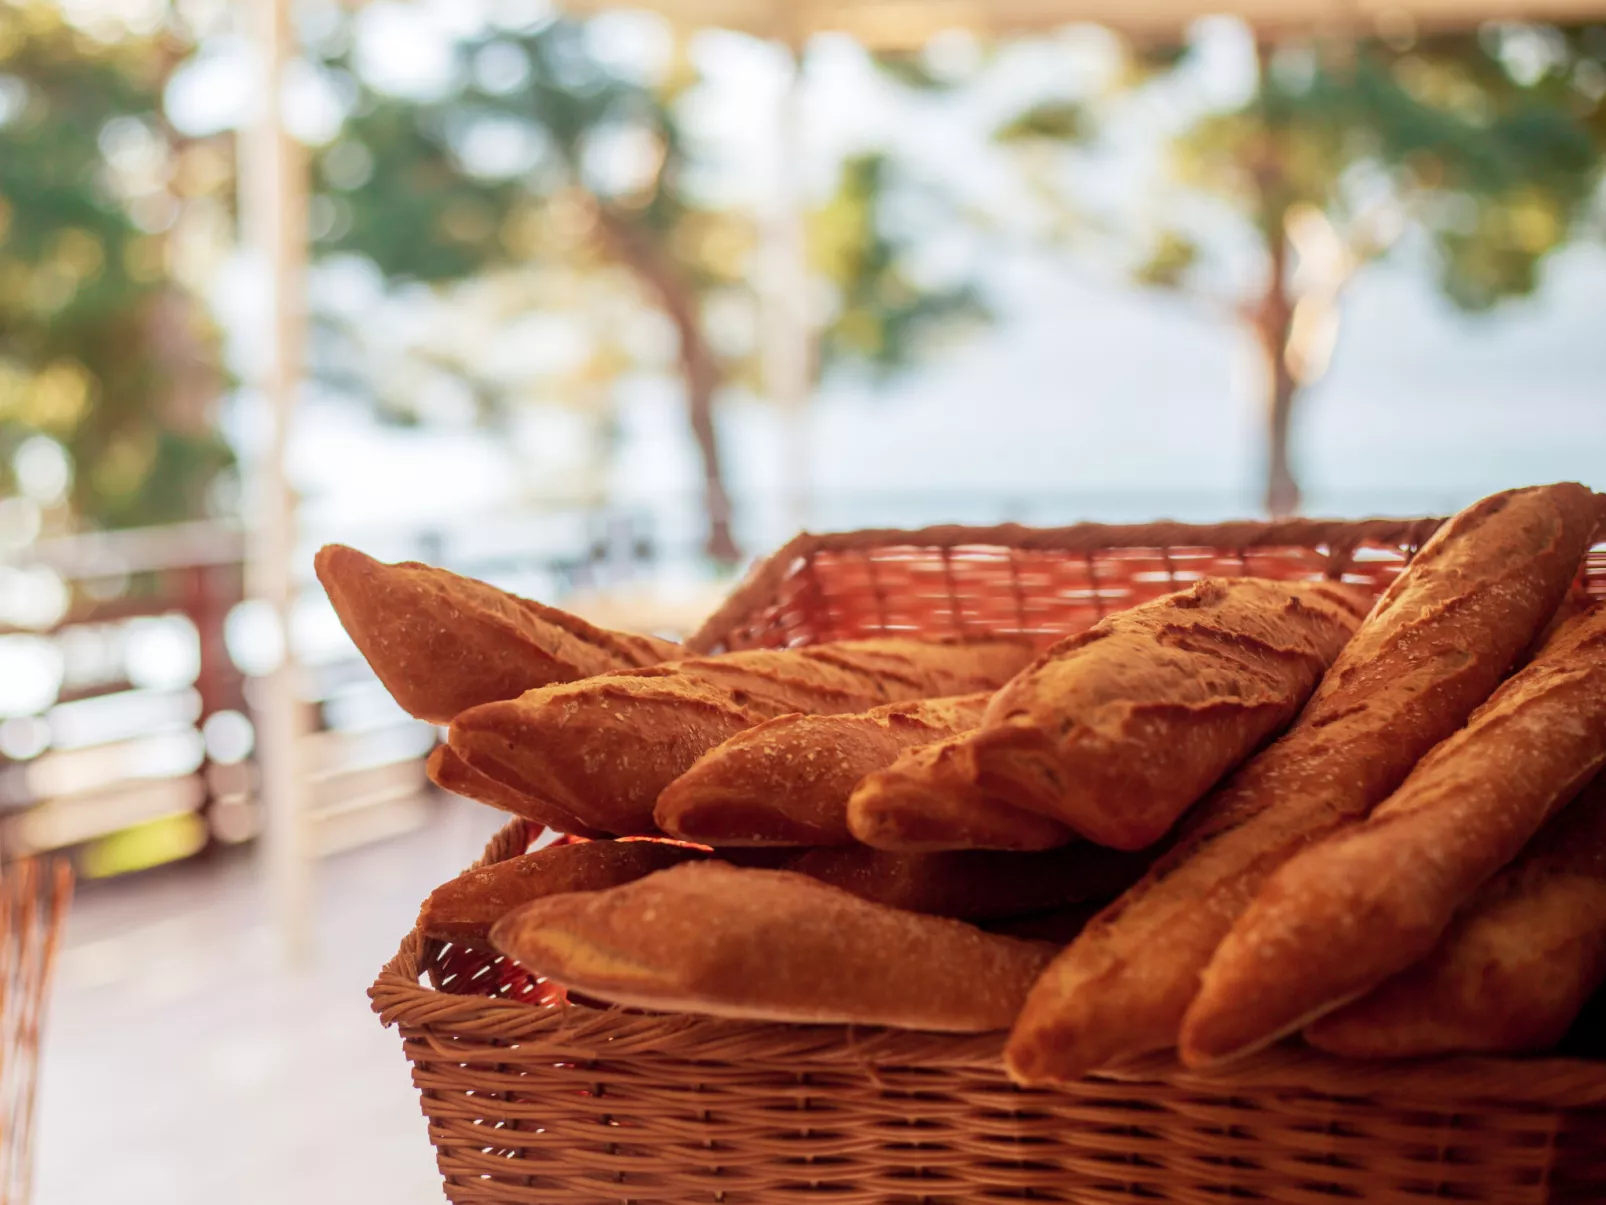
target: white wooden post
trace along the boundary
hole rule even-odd
[[[311,957],[310,844],[298,757],[302,724],[295,663],[289,640],[289,615],[294,598],[295,502],[286,474],[287,443],[302,371],[306,254],[307,164],[304,148],[286,133],[283,120],[283,80],[295,52],[289,0],[250,0],[258,106],[254,121],[241,140],[241,206],[244,238],[265,294],[258,379],[250,383],[260,392],[271,435],[252,476],[255,488],[248,502],[247,591],[273,608],[285,651],[277,670],[257,681],[258,764],[261,774],[264,829],[262,856],[273,916],[283,954],[293,965]]]
[[[776,160],[763,231],[764,241],[762,295],[762,376],[766,394],[778,413],[782,429],[783,459],[781,482],[784,519],[790,532],[808,527],[810,512],[810,465],[808,434],[808,407],[813,384],[813,334],[808,310],[807,205],[803,180],[802,98],[803,66],[801,42],[788,44],[787,73],[776,116]]]

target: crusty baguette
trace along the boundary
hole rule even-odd
[[[1514,864],[1487,883],[1459,915],[1431,955],[1358,1000],[1317,1020],[1304,1034],[1308,1043],[1329,1053],[1358,1058],[1418,1057],[1459,1052],[1522,1052],[1543,1050],[1558,1042],[1590,997],[1606,980],[1606,777],[1601,777],[1551,820]]]
[[[592,841],[555,845],[475,868],[436,888],[423,904],[418,924],[424,935],[450,941],[475,941],[485,939],[494,923],[513,908],[535,899],[564,893],[599,890],[627,883],[678,863],[708,856],[705,851],[669,842],[634,840],[630,841]]]
[[[1352,588],[1334,583],[1212,578],[1113,615],[1052,647],[993,696],[981,725],[957,741],[950,767],[988,797],[1061,822],[1097,843],[1126,851],[1148,847],[1166,833],[1185,809],[1272,734],[1290,722],[1367,612],[1369,600]]]
[[[797,856],[786,868],[841,888],[861,898],[914,912],[980,921],[1022,915],[1089,900],[1109,900],[1139,877],[1152,858],[1139,854],[1112,852],[1084,842],[1042,852],[1022,853],[975,850],[921,854],[893,853],[855,845],[817,848]]]
[[[1573,578],[1596,522],[1596,498],[1582,486],[1564,485],[1505,492],[1482,500],[1445,523],[1379,601],[1288,733],[1247,763],[1201,805],[1184,825],[1176,846],[1062,953],[1039,981],[1006,1046],[1006,1066],[1019,1083],[1062,1082],[1141,1053],[1173,1046],[1204,969],[1220,942],[1272,871],[1302,846],[1362,817],[1401,783],[1422,754],[1457,729],[1493,689],[1553,612]]]
[[[849,845],[855,840],[847,825],[847,803],[852,790],[865,775],[891,764],[901,751],[975,727],[990,695],[982,694],[894,703],[858,714],[780,716],[745,731],[710,750],[660,793],[653,814],[662,831],[683,839],[716,845]]]
[[[1068,825],[997,800],[975,785],[963,758],[968,747],[962,735],[907,750],[888,768],[868,774],[850,795],[847,814],[849,830],[859,842],[878,849],[910,853],[973,850],[1033,851],[1053,849],[1071,842],[1077,836]]]
[[[596,837],[600,834],[549,802],[519,791],[474,769],[447,745],[436,746],[426,761],[426,776],[437,786],[444,790],[536,822],[557,832],[586,837]]]
[[[1363,822],[1307,847],[1276,870],[1215,952],[1183,1024],[1179,1048],[1184,1063],[1199,1068],[1252,1052],[1369,990],[1429,954],[1465,900],[1521,851],[1541,825],[1606,764],[1606,604],[1599,604],[1561,627],[1527,667],[1506,681],[1461,729],[1426,754],[1402,785]]]
[[[530,689],[620,669],[653,665],[683,654],[681,646],[665,640],[604,630],[558,609],[515,596],[479,581],[416,562],[385,564],[343,545],[327,545],[316,554],[315,570],[345,630],[382,683],[406,712],[442,726],[471,706],[515,697]]]
[[[780,650],[758,650],[683,660],[639,671],[619,672],[529,692],[517,699],[482,705],[457,716],[450,728],[449,743],[468,764],[502,783],[548,802],[593,828],[623,836],[656,832],[652,809],[660,793],[706,751],[770,717],[793,712],[824,714],[861,711],[903,699],[961,694],[996,688],[1031,658],[1031,647],[1018,641],[993,640],[964,644],[897,638],[881,638]]]
[[[491,931],[494,945],[529,970],[590,996],[633,1007],[775,1021],[867,1024],[950,1032],[983,1032],[1007,1027],[1053,947],[984,933],[960,921],[914,914],[872,903],[789,871],[744,869],[708,860],[681,865],[606,891],[557,896],[528,903],[501,919]]]

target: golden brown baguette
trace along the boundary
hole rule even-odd
[[[457,717],[450,728],[450,745],[470,766],[509,786],[547,802],[596,829],[622,836],[656,832],[652,809],[660,793],[704,752],[770,717],[795,712],[823,714],[860,711],[898,700],[968,693],[996,688],[1031,658],[1028,645],[1005,640],[961,644],[884,637],[784,650],[758,650],[683,660],[645,670],[615,673],[529,692],[519,698],[475,707]]]
[[[1507,492],[1482,500],[1445,523],[1385,594],[1336,662],[1290,731],[1246,764],[1200,806],[1184,825],[1177,845],[1058,957],[1036,986],[1005,1048],[1010,1075],[1024,1083],[1068,1081],[1098,1067],[1176,1044],[1181,1022],[1212,954],[1272,871],[1302,846],[1361,818],[1400,784],[1420,757],[1456,729],[1489,694],[1555,609],[1573,578],[1596,522],[1596,500],[1583,486],[1564,485]]]
[[[789,871],[744,869],[711,860],[681,865],[611,890],[538,899],[505,916],[491,931],[494,945],[525,968],[587,995],[629,1006],[761,1020],[882,1025],[948,1032],[983,1032],[1007,1027],[1052,947],[984,933],[962,922],[890,909]]]
[[[470,870],[435,889],[424,903],[417,925],[426,936],[457,942],[483,940],[497,920],[514,908],[535,899],[564,893],[599,890],[627,883],[681,862],[707,857],[706,851],[662,841],[633,840],[629,841],[589,841],[551,846]]]
[[[585,837],[596,837],[600,834],[555,806],[497,781],[471,767],[447,745],[438,745],[426,760],[426,776],[437,786],[444,790],[536,822],[553,831]]]
[[[867,775],[850,796],[847,815],[849,830],[860,843],[887,851],[911,853],[974,850],[1033,851],[1053,849],[1070,843],[1077,835],[1068,825],[997,800],[975,785],[965,764],[966,742],[962,735],[905,751],[890,767]]]
[[[1304,1034],[1311,1045],[1333,1054],[1361,1058],[1417,1057],[1460,1052],[1525,1052],[1545,1049],[1556,1043],[1606,977],[1606,778],[1597,778],[1578,799],[1561,811],[1509,868],[1489,882],[1459,915],[1432,954],[1353,1003],[1317,1020]]]
[[[847,801],[853,789],[865,775],[891,764],[902,750],[961,732],[979,722],[989,694],[894,703],[859,714],[779,716],[745,731],[710,750],[662,791],[653,810],[660,829],[683,839],[715,845],[849,845],[855,840],[847,825]]]
[[[382,683],[405,711],[420,719],[444,726],[463,710],[482,703],[513,698],[530,689],[619,669],[653,665],[683,654],[682,647],[670,641],[604,630],[558,609],[515,596],[479,581],[416,562],[385,564],[343,545],[328,545],[315,558],[315,570],[345,630]]]
[[[841,888],[861,898],[914,912],[980,921],[1023,915],[1089,900],[1109,900],[1140,876],[1153,857],[1106,850],[1084,842],[1034,854],[977,850],[923,854],[894,853],[857,846],[822,847],[805,852],[787,864],[786,868]]]
[[[957,741],[951,767],[970,785],[1001,802],[1057,820],[1099,844],[1128,851],[1148,847],[1166,833],[1184,810],[1273,733],[1288,725],[1366,613],[1370,601],[1353,589],[1334,583],[1215,578],[1107,617],[1091,628],[1058,643],[994,695],[981,725]]]
[[[1465,900],[1521,851],[1541,825],[1606,764],[1606,604],[1598,604],[1559,629],[1527,667],[1506,681],[1460,730],[1434,748],[1368,819],[1301,850],[1273,874],[1215,952],[1181,1028],[1180,1053],[1188,1066],[1204,1067],[1257,1050],[1370,989],[1429,954]]]

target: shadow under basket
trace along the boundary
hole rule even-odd
[[[1393,1064],[1343,1062],[1289,1043],[1220,1072],[1193,1074],[1160,1057],[1050,1091],[1012,1086],[1001,1069],[1002,1034],[956,1036],[849,1027],[771,1024],[643,1013],[565,1001],[492,952],[444,945],[412,932],[369,992],[383,1023],[400,1029],[449,1199],[459,1205],[578,1205],[582,1203],[954,1203],[1031,1200],[1079,1202],[1263,1200],[1293,1205],[1450,1199],[1513,1205],[1606,1202],[1606,1061],[1572,1058],[1457,1058]],[[1081,630],[1102,616],[1209,574],[1341,579],[1381,592],[1438,524],[1432,520],[959,529],[801,536],[758,567],[689,644],[700,651],[779,646],[897,632],[949,635],[1025,632],[1044,638]],[[515,820],[487,847],[486,862],[522,854],[537,832]],[[1595,548],[1584,573],[1591,593],[1606,593],[1606,548]]]

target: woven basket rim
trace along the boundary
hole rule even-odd
[[[408,1041],[425,1043],[438,1057],[461,1062],[492,1061],[511,1046],[533,1047],[557,1061],[669,1054],[684,1061],[756,1061],[822,1065],[999,1069],[1005,1034],[953,1035],[868,1027],[748,1022],[685,1014],[649,1014],[621,1008],[527,1002],[438,991],[419,982],[431,943],[415,925],[368,991],[382,1024],[401,1026]],[[971,546],[1088,553],[1109,549],[1205,547],[1228,551],[1294,546],[1327,548],[1329,576],[1341,575],[1356,550],[1367,542],[1419,548],[1444,520],[1436,517],[1411,519],[1248,521],[1221,523],[1082,524],[1059,528],[945,526],[800,535],[760,562],[687,644],[696,650],[715,647],[742,618],[769,598],[798,561],[819,552],[905,547],[945,550]],[[1343,1060],[1285,1043],[1221,1070],[1192,1073],[1167,1052],[1094,1074],[1086,1080],[1115,1086],[1162,1082],[1207,1096],[1267,1090],[1438,1103],[1451,1100],[1566,1109],[1606,1105],[1606,1062],[1556,1057],[1461,1056],[1404,1062]],[[490,840],[476,867],[524,853],[530,834],[525,820],[515,817]]]
[[[716,649],[747,614],[772,596],[797,563],[820,552],[847,552],[896,547],[948,551],[963,548],[999,547],[1023,552],[1044,551],[1091,554],[1112,549],[1176,548],[1199,547],[1239,554],[1255,548],[1293,547],[1328,548],[1328,576],[1341,576],[1361,544],[1373,543],[1420,547],[1445,520],[1441,516],[1415,518],[1236,520],[1213,523],[1190,523],[1170,520],[1131,524],[1082,523],[1057,527],[1034,527],[1011,523],[987,526],[937,525],[913,529],[883,528],[824,533],[802,532],[757,563],[704,623],[683,643],[695,654]]]

